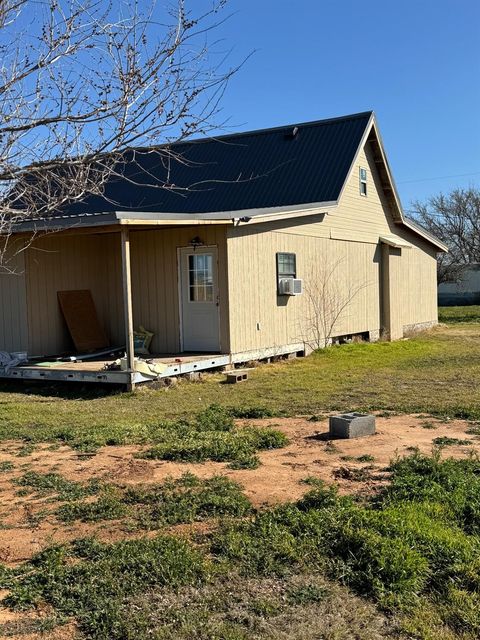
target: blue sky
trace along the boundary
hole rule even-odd
[[[223,118],[228,118],[231,130],[238,131],[318,119],[375,109],[389,159],[406,210],[412,199],[424,199],[433,194],[459,186],[480,185],[480,0],[230,0],[227,10],[232,16],[216,35],[225,39],[216,49],[232,48],[231,61],[237,61],[254,49],[254,54],[233,79],[223,100]]]

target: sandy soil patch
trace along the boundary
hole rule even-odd
[[[13,469],[0,473],[0,562],[11,566],[21,562],[48,545],[94,534],[103,541],[112,541],[145,534],[137,531],[126,531],[123,523],[109,521],[89,524],[78,522],[68,525],[57,521],[54,516],[38,517],[43,513],[54,510],[59,503],[34,495],[18,496],[18,488],[11,480],[30,470],[45,473],[54,471],[71,480],[82,481],[95,477],[123,485],[161,482],[168,476],[176,478],[188,471],[204,478],[217,474],[223,474],[239,482],[254,505],[259,507],[297,499],[308,489],[302,480],[310,476],[337,483],[341,492],[372,493],[388,479],[387,466],[393,457],[408,454],[414,446],[424,453],[431,452],[433,439],[443,436],[471,441],[468,445],[445,446],[443,456],[466,457],[472,450],[480,453],[480,439],[468,434],[469,423],[458,420],[446,422],[423,416],[400,415],[388,417],[377,417],[377,432],[375,436],[354,440],[328,440],[327,420],[316,422],[303,418],[252,420],[248,424],[271,426],[281,430],[290,438],[290,444],[282,449],[260,453],[261,465],[257,470],[231,470],[223,463],[188,464],[138,459],[133,456],[143,448],[135,446],[104,447],[94,456],[84,456],[64,445],[54,450],[50,445],[38,445],[30,455],[17,457],[24,443],[14,442],[3,442],[0,449],[0,461],[14,464]],[[360,481],[338,477],[341,468],[366,470],[367,477]],[[360,462],[347,458],[357,458],[363,455],[374,456],[374,461]]]

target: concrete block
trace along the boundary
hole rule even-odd
[[[375,417],[371,415],[352,412],[329,417],[329,430],[331,438],[353,438],[362,437],[375,434]]]
[[[248,380],[248,371],[246,370],[235,370],[231,372],[227,372],[226,378],[226,382],[230,384],[233,384]]]

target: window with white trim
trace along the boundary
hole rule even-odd
[[[359,180],[360,194],[364,196],[367,196],[367,170],[364,168],[360,167],[359,170]]]
[[[288,253],[280,252],[276,254],[277,278],[277,289],[280,293],[280,280],[286,278],[296,278],[296,253]]]

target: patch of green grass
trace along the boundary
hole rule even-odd
[[[251,408],[264,409],[274,415],[324,415],[338,410],[380,411],[382,416],[405,412],[480,421],[480,380],[477,355],[480,349],[480,324],[456,324],[412,337],[408,340],[396,342],[363,343],[335,346],[300,359],[275,363],[251,371],[249,385],[222,385],[223,375],[215,374],[207,376],[201,386],[180,384],[166,392],[159,390],[144,389],[134,394],[100,392],[94,389],[83,391],[82,397],[69,386],[37,387],[28,395],[23,388],[4,383],[0,387],[0,440],[24,438],[31,443],[48,441],[67,444],[86,452],[107,444],[155,444],[164,439],[170,420],[175,424],[180,420],[194,421],[195,414],[213,404],[230,407],[230,418],[233,411],[248,412],[252,416]]]
[[[291,571],[307,570],[313,566],[339,577],[354,589],[373,598],[383,606],[393,611],[403,610],[410,621],[425,601],[434,609],[439,620],[439,627],[450,627],[452,633],[463,633],[472,638],[480,633],[480,564],[478,554],[480,540],[477,536],[480,510],[480,462],[476,460],[440,460],[438,456],[431,458],[418,454],[395,462],[392,468],[393,484],[371,503],[363,506],[348,497],[339,497],[333,488],[327,488],[319,483],[296,504],[284,506],[259,514],[250,522],[225,525],[214,537],[212,551],[220,558],[224,557],[239,564],[245,575],[285,576]],[[424,638],[434,637],[435,631],[431,628],[432,635],[418,636]]]
[[[42,496],[56,494],[59,500],[74,500],[99,493],[103,483],[95,479],[90,480],[86,485],[78,482],[69,480],[57,473],[50,473],[44,474],[32,471],[27,471],[24,475],[14,480],[15,484],[23,488],[18,494],[27,495],[31,493],[36,493]]]
[[[393,474],[390,483],[383,493],[381,499],[383,503],[413,501],[425,504],[429,503],[443,505],[443,516],[454,520],[457,525],[470,534],[480,536],[480,460],[476,457],[460,460],[448,458],[442,461],[438,451],[431,457],[422,455],[417,451],[412,455],[395,461],[391,467]]]
[[[241,491],[241,487],[235,482],[223,476],[215,476],[206,480],[201,480],[191,474],[184,474],[180,479],[168,481],[156,487],[132,488],[126,491],[125,501],[130,504],[142,504],[150,507],[148,515],[144,517],[143,522],[148,524],[152,523],[156,526],[160,524],[175,524],[183,522],[192,522],[225,515],[241,517],[249,513],[252,508],[250,503]]]
[[[363,463],[371,462],[370,463],[375,461],[375,457],[372,455],[368,454],[364,454],[356,457],[351,455],[344,455],[339,457],[343,461],[355,461]]]
[[[469,306],[461,306],[439,307],[439,321],[443,323],[480,323],[480,305],[471,305]]]
[[[232,416],[235,418],[244,419],[260,419],[272,417],[274,414],[271,409],[264,407],[233,407],[230,411]]]
[[[255,469],[259,467],[261,463],[257,455],[247,455],[247,456],[239,458],[231,462],[227,466],[227,468],[234,470],[251,469]]]
[[[146,458],[198,463],[208,460],[220,462],[230,462],[238,460],[245,460],[259,450],[278,448],[284,447],[288,442],[287,438],[280,432],[269,429],[248,428],[235,430],[227,433],[208,432],[200,433],[193,433],[186,437],[174,437],[154,446],[142,453],[140,457]]]
[[[323,480],[317,477],[313,476],[308,476],[304,478],[299,481],[303,484],[304,484],[315,487],[319,487],[323,488],[327,485],[326,484]]]
[[[394,411],[386,410],[381,411],[377,412],[377,417],[388,418],[398,415],[398,412]]]
[[[34,444],[28,442],[20,448],[16,453],[17,458],[18,457],[27,457],[31,455],[34,452],[35,448]]]
[[[420,426],[425,429],[431,430],[432,429],[436,429],[439,427],[431,421],[427,421],[420,422]]]
[[[264,618],[270,618],[278,613],[281,607],[273,599],[269,598],[259,598],[252,600],[249,604],[249,610],[259,617]]]
[[[192,475],[154,487],[130,487],[123,495],[123,505],[151,509],[152,521],[175,522],[227,514],[229,518],[203,540],[203,546],[196,550],[186,543],[167,536],[105,545],[90,539],[48,549],[20,567],[0,570],[0,587],[11,590],[3,604],[20,609],[47,603],[58,616],[74,617],[85,637],[97,640],[164,638],[271,638],[271,629],[289,629],[290,637],[329,637],[326,627],[312,627],[317,635],[302,635],[301,626],[284,627],[286,617],[294,620],[296,607],[302,619],[316,620],[323,607],[333,607],[332,594],[321,576],[327,574],[402,619],[403,628],[410,636],[425,640],[436,638],[472,640],[480,635],[480,563],[478,559],[480,524],[480,460],[473,457],[464,460],[442,459],[437,451],[433,457],[417,454],[394,461],[391,466],[392,482],[370,501],[359,502],[314,478],[305,479],[311,488],[300,501],[264,510],[245,518],[251,511],[247,502],[238,502],[238,492],[225,478],[202,481]],[[383,638],[380,634],[368,636],[359,631],[355,638]],[[335,638],[352,637],[341,633],[341,625]],[[268,592],[256,587],[269,584]]]
[[[56,516],[61,520],[68,523],[78,520],[85,522],[96,522],[104,520],[117,520],[128,514],[127,508],[116,490],[109,490],[103,492],[95,502],[69,502],[63,505],[56,510]]]
[[[186,473],[177,480],[169,479],[163,483],[129,488],[123,490],[117,487],[107,487],[96,501],[66,503],[57,510],[57,517],[66,522],[77,520],[88,522],[119,519],[141,528],[156,529],[169,525],[193,522],[221,516],[242,517],[252,510],[251,504],[242,492],[241,487],[235,482],[223,476],[216,476],[202,481],[194,474]]]
[[[15,467],[13,463],[9,461],[4,461],[0,462],[0,473],[7,473],[12,471]]]
[[[163,436],[157,435],[157,444],[139,455],[144,458],[148,458],[189,462],[202,462],[206,460],[211,460],[221,462],[236,462],[247,465],[242,468],[256,468],[253,464],[255,460],[254,455],[256,451],[283,447],[289,442],[284,434],[276,430],[269,428],[248,427],[242,428],[235,427],[230,410],[214,405],[198,415],[194,422],[183,422],[166,426],[163,431]]]
[[[433,443],[434,445],[442,447],[448,446],[463,445],[467,445],[471,444],[471,440],[461,439],[445,436],[434,438]]]
[[[323,601],[327,598],[327,593],[326,589],[315,584],[306,584],[304,585],[290,588],[287,595],[290,602],[297,605],[303,605],[309,603],[318,603]]]
[[[359,462],[365,463],[368,462],[373,462],[375,461],[375,457],[373,455],[369,454],[364,454],[359,456],[355,459]]]
[[[113,544],[103,544],[93,541],[81,541],[75,545],[52,547],[36,556],[19,570],[17,580],[8,578],[10,592],[2,604],[21,610],[45,601],[62,615],[74,617],[86,636],[98,640],[108,640],[123,639],[122,609],[125,599],[155,588],[167,586],[174,589],[186,584],[199,584],[204,581],[211,571],[208,561],[197,551],[185,542],[169,536],[159,536],[153,539],[130,540]]]

